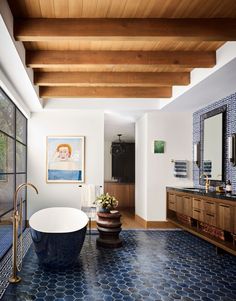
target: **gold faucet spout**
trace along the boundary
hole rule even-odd
[[[18,226],[19,220],[23,219],[22,218],[22,213],[20,209],[20,214],[18,211],[17,206],[18,194],[20,190],[24,187],[28,186],[33,188],[36,192],[38,195],[38,190],[33,184],[29,183],[24,183],[20,185],[19,185],[16,190],[14,194],[13,207],[14,207],[13,212],[13,236],[12,255],[12,275],[9,279],[9,282],[12,283],[17,283],[22,280],[21,279],[17,274],[17,251],[18,231]],[[22,209],[22,197],[21,199],[21,207]]]
[[[204,178],[206,178],[205,185],[205,189],[207,193],[209,190],[210,185],[210,181],[208,175],[206,173],[202,173],[200,176],[200,178],[206,177]]]

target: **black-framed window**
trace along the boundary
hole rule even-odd
[[[5,216],[10,216],[13,209],[13,203],[14,193],[18,185],[19,185],[27,181],[27,119],[1,88],[0,89],[0,219],[3,220]],[[22,189],[19,195],[18,205],[21,197],[23,201],[23,226],[25,229],[26,223],[26,190]]]

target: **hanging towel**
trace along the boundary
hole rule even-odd
[[[175,160],[174,163],[174,176],[180,178],[187,178],[187,161],[185,160]]]
[[[91,207],[96,205],[94,203],[96,195],[95,194],[95,185],[89,184],[87,185],[82,185],[81,192],[81,207]]]
[[[207,178],[211,178],[212,168],[212,161],[210,160],[204,160],[203,165],[203,172],[209,177]]]
[[[92,184],[86,184],[81,186],[81,207],[92,207],[96,206],[94,203],[94,202],[99,195],[100,197],[101,191],[101,186]]]

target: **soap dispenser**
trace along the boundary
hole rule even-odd
[[[230,180],[228,180],[226,184],[226,193],[232,193],[232,186]]]

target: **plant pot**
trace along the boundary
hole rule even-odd
[[[110,209],[107,208],[99,207],[98,212],[105,213],[110,213]]]

